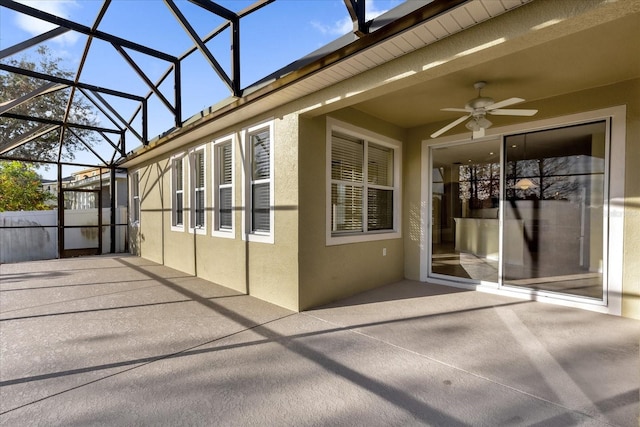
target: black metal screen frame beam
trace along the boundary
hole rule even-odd
[[[84,83],[78,82],[57,76],[50,75],[5,64],[0,64],[0,70],[35,78],[38,79],[63,84],[72,87],[78,87],[111,95],[141,102],[145,99],[141,96],[106,88]]]
[[[58,27],[44,33],[0,51],[0,60],[34,46],[43,42],[56,37],[70,31],[70,29],[62,27]]]
[[[70,128],[69,127],[68,131],[77,139],[90,151],[105,165],[106,165],[110,164],[107,162],[92,148],[90,144],[89,144],[75,132]]]
[[[217,74],[235,96],[240,96],[238,82],[234,81],[230,78],[199,36],[195,30],[190,24],[188,20],[182,13],[173,0],[164,0],[164,2],[174,16],[174,17],[182,27]]]
[[[115,117],[119,119],[126,128],[144,144],[146,140],[131,126],[131,122],[127,122],[118,112],[115,108],[108,103],[107,100],[102,97],[99,92],[95,91],[90,92],[110,111],[114,114]],[[148,100],[143,98],[141,103],[141,107],[138,107],[143,109],[143,121],[146,116],[145,107]],[[143,125],[143,133],[146,129],[146,126]]]
[[[159,89],[148,77],[144,72],[137,64],[131,56],[120,46],[116,44],[112,44],[113,46],[127,62],[131,67],[145,83],[165,105],[174,116],[176,112],[174,107],[166,98]]]
[[[19,120],[30,121],[45,124],[63,126],[80,129],[89,130],[100,132],[111,133],[119,133],[122,131],[117,130],[89,125],[80,124],[76,123],[66,122],[62,120],[45,118],[32,116],[26,116],[18,114],[10,113],[5,113],[1,116]]]
[[[362,37],[369,33],[369,25],[366,21],[366,11],[365,0],[344,0],[344,2],[352,21],[354,26],[354,32],[358,37]]]
[[[68,88],[69,86],[62,84],[54,82],[48,82],[42,86],[20,97],[10,101],[0,104],[0,115],[39,96],[43,95],[60,90]]]
[[[62,85],[71,89],[66,108],[64,120],[66,124],[77,88],[120,130],[123,129],[113,117],[117,117],[128,130],[146,146],[148,142],[148,132],[147,101],[155,94],[174,116],[176,129],[182,127],[182,100],[181,61],[196,51],[200,51],[233,95],[237,97],[243,96],[240,81],[240,18],[266,6],[276,0],[260,0],[236,13],[210,0],[189,0],[194,4],[218,16],[227,21],[201,39],[172,0],[164,0],[180,25],[185,29],[195,44],[178,57],[169,54],[99,30],[98,26],[111,4],[111,0],[104,0],[92,26],[87,26],[12,0],[0,0],[0,5],[19,13],[56,25],[56,28],[0,51],[0,59],[12,55],[70,31],[74,31],[88,36],[80,64],[73,80],[11,66],[7,64],[0,64],[0,70],[23,75]],[[144,97],[132,94],[81,82],[80,77],[91,43],[94,38],[110,43],[118,51],[133,70],[137,73],[150,89]],[[205,44],[230,26],[231,30],[231,77],[229,77]],[[154,84],[124,49],[126,48],[171,63],[166,73]],[[85,92],[101,93],[140,102],[129,121],[124,120],[102,97],[97,96],[107,109],[103,108]],[[172,71],[174,72],[174,105],[169,101],[159,87]],[[132,123],[142,110],[142,136],[132,127]],[[63,125],[59,138],[61,151],[66,129]],[[33,95],[17,102],[26,102],[38,94]],[[101,132],[104,128],[96,127],[92,129]],[[11,105],[3,110],[7,111],[16,105]],[[0,113],[0,117],[11,117],[6,114]]]
[[[34,140],[50,133],[57,130],[61,129],[62,125],[51,125],[47,128],[46,125],[42,127],[37,127],[28,132],[20,138],[14,141],[10,141],[0,144],[0,156],[16,148],[26,144]]]
[[[115,43],[122,46],[168,62],[174,62],[177,58],[164,52],[159,51],[137,43],[97,30],[95,30],[89,27],[25,5],[11,0],[0,0],[0,6],[8,7],[7,8],[62,27],[111,43]]]

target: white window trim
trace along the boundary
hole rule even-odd
[[[212,236],[235,239],[235,210],[236,206],[235,199],[235,151],[236,139],[234,135],[228,135],[228,136],[214,140],[211,145],[212,159],[212,175],[213,173],[212,198],[213,211],[212,220],[213,224],[212,229]],[[218,209],[219,199],[219,190],[221,186],[219,183],[220,164],[219,149],[223,144],[231,143],[231,182],[230,186],[232,193],[232,204],[231,229],[223,229],[219,228],[219,213]]]
[[[207,162],[206,145],[203,145],[190,149],[188,153],[188,161],[189,167],[188,171],[189,195],[189,213],[188,217],[189,227],[189,232],[199,234],[207,234],[207,178]],[[204,199],[204,225],[200,227],[195,227],[196,208],[195,203],[196,205],[196,169],[197,165],[195,160],[196,156],[199,152],[202,152],[204,164],[203,168],[205,175],[203,182],[204,182],[204,186],[202,192]]]
[[[244,191],[242,191],[242,204],[245,208],[242,211],[242,239],[249,241],[273,244],[275,224],[274,205],[275,184],[274,175],[275,142],[274,133],[274,120],[270,119],[256,125],[243,129],[242,136],[242,151],[241,155],[244,160],[243,165],[242,176]],[[252,165],[250,141],[250,135],[256,132],[269,129],[270,147],[270,229],[269,233],[261,232],[252,232],[251,218],[252,206],[251,187]]]
[[[622,315],[622,296],[624,245],[624,201],[626,126],[626,105],[612,107],[521,124],[489,129],[486,136],[478,140],[501,138],[508,134],[551,129],[600,120],[610,120],[609,128],[610,132],[608,152],[609,156],[608,173],[609,177],[608,188],[608,197],[604,202],[608,217],[604,229],[608,234],[605,238],[607,262],[605,268],[607,279],[604,300],[591,302],[583,299],[532,291],[525,291],[507,287],[496,288],[493,284],[483,284],[473,285],[427,277],[429,273],[430,248],[428,236],[432,226],[431,214],[430,189],[426,183],[430,183],[430,146],[447,145],[469,141],[468,135],[455,135],[422,141],[422,153],[421,174],[422,178],[421,199],[421,221],[422,227],[420,235],[420,281],[436,283],[524,299],[539,301],[614,315]]]
[[[326,200],[325,204],[326,210],[326,246],[394,239],[402,237],[401,225],[402,211],[402,142],[367,130],[332,118],[328,118],[326,124]],[[344,133],[394,150],[394,180],[393,184],[394,198],[393,212],[394,220],[393,230],[373,231],[364,233],[343,235],[333,235],[331,227],[331,182],[332,134],[333,130]]]
[[[171,174],[170,175],[171,218],[170,216],[171,231],[184,232],[186,227],[185,210],[186,199],[185,196],[186,180],[185,167],[184,163],[186,158],[185,153],[180,153],[171,157],[169,165]],[[174,191],[175,181],[174,173],[175,175],[174,161],[178,160],[182,161],[182,176],[183,218],[182,224],[178,225],[174,225],[174,215],[176,215],[175,206],[175,195]]]
[[[130,218],[131,225],[135,227],[139,227],[141,220],[141,208],[140,185],[140,171],[136,169],[131,175],[132,179],[131,180],[131,202],[132,206]],[[137,220],[136,217],[136,205],[135,201],[136,197],[138,201],[137,208]],[[137,183],[137,189],[135,187]],[[132,177],[136,177],[135,179]]]

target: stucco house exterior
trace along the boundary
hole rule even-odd
[[[640,317],[640,0],[558,0],[506,1],[474,0],[455,2],[408,2],[372,21],[370,34],[360,37],[352,33],[250,87],[241,98],[231,98],[190,119],[185,125],[132,152],[121,166],[128,169],[130,190],[130,246],[137,255],[296,311],[306,309],[405,278],[572,306],[627,317]],[[477,118],[465,104],[480,95],[512,109],[538,110],[532,115],[487,114]],[[491,127],[472,128],[480,118],[492,121]],[[486,81],[480,93],[473,83]],[[437,132],[458,118],[456,126]]]

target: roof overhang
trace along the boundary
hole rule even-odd
[[[296,111],[311,117],[348,107],[357,108],[371,115],[406,128],[447,119],[440,107],[455,106],[454,99],[469,100],[473,82],[482,79],[498,79],[503,83],[498,87],[491,87],[493,98],[500,99],[514,95],[513,87],[527,90],[514,92],[531,100],[557,95],[563,91],[562,79],[553,80],[557,72],[549,72],[554,60],[571,69],[573,85],[564,82],[566,91],[606,84],[612,80],[638,76],[638,59],[631,42],[640,38],[637,27],[627,25],[640,14],[640,0],[621,2],[598,0],[580,2],[560,0],[551,3],[525,0],[510,3],[510,7],[494,8],[505,2],[488,2],[484,0],[450,2],[436,1],[423,6],[401,17],[366,37],[358,39],[350,35],[352,41],[327,52],[319,51],[295,64],[247,89],[243,98],[228,100],[206,110],[186,121],[182,128],[166,133],[128,156],[122,166],[133,167],[149,159],[172,151],[248,120],[261,120],[270,111],[296,100]],[[596,79],[575,72],[577,66],[561,58],[543,58],[548,43],[556,43],[564,49],[580,49],[581,36],[601,47],[609,35],[601,31],[607,24],[612,36],[623,39],[631,37],[630,41],[610,46],[611,52],[620,52],[626,71],[617,75],[607,71]],[[585,51],[583,63],[595,70],[597,59]],[[553,90],[544,91],[544,81],[553,86]],[[527,73],[527,69],[535,70],[535,77]],[[616,30],[618,21],[626,23]],[[535,57],[527,58],[529,52],[535,53]],[[412,102],[402,102],[409,97]]]

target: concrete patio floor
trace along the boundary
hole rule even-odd
[[[307,312],[295,313],[134,256],[106,256],[0,265],[0,424],[11,426],[43,425],[87,426],[91,425],[352,426],[404,425],[479,426],[520,425],[531,426],[603,425],[638,426],[640,322],[596,313],[406,280]]]

